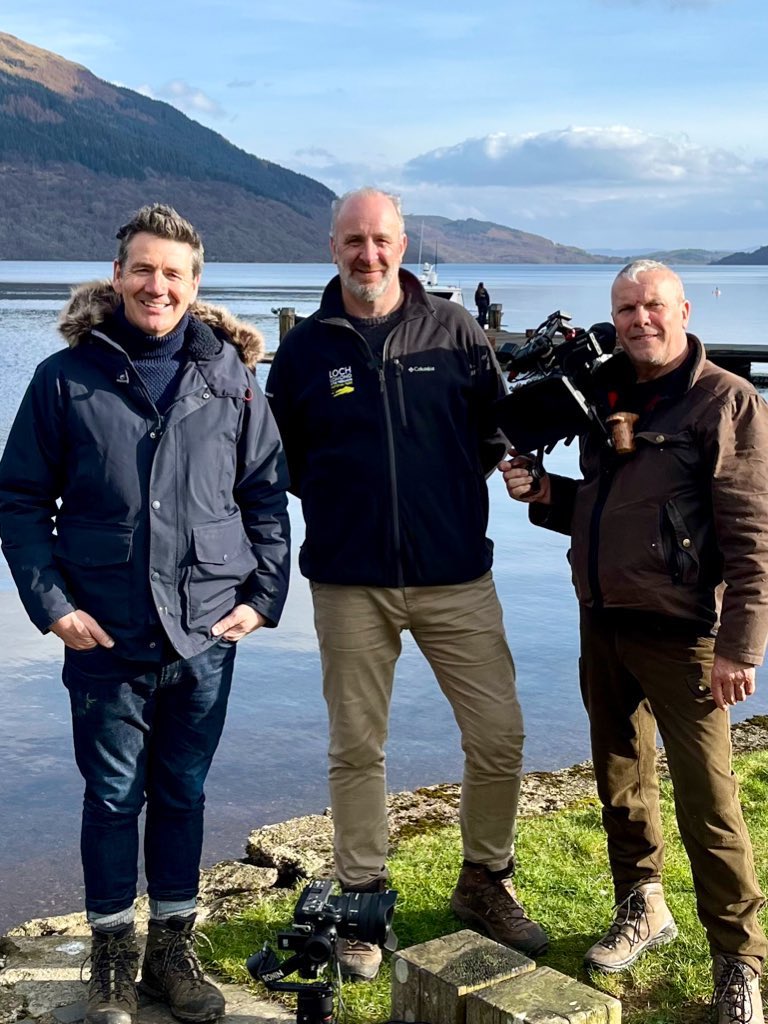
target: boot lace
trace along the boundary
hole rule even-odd
[[[614,919],[606,935],[600,940],[599,945],[609,949],[615,948],[623,937],[632,946],[647,939],[650,932],[645,896],[638,889],[632,889],[626,898],[614,907]]]
[[[191,930],[174,932],[167,942],[162,951],[158,973],[162,977],[176,977],[191,981],[204,983],[204,973],[195,948],[196,945],[205,944],[212,950],[212,946],[206,935]]]
[[[517,898],[511,876],[499,880],[494,884],[488,886],[489,903],[494,911],[502,918],[512,922],[527,922],[528,920],[523,907]],[[498,896],[498,889],[499,885],[506,896],[501,900],[492,898]]]
[[[90,986],[98,991],[100,997],[107,1002],[119,1002],[133,994],[138,957],[133,935],[125,936],[120,938],[110,935],[96,943],[80,968],[80,980],[84,981],[84,974],[86,967],[90,962]]]
[[[749,989],[749,967],[741,961],[733,958],[723,958],[723,966],[717,979],[711,1002],[711,1008],[725,1009],[727,1016],[727,1020],[733,1024],[748,1024],[752,1018],[752,1001]]]

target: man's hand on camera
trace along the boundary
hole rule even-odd
[[[51,625],[49,629],[63,641],[66,646],[74,650],[90,650],[100,645],[107,648],[114,647],[114,640],[106,633],[95,619],[87,613],[81,610],[76,610],[65,615]]]
[[[545,471],[538,481],[538,489],[532,490],[534,486],[534,478],[531,472],[533,463],[529,456],[521,455],[511,449],[508,458],[498,464],[498,469],[503,475],[506,487],[510,497],[521,502],[551,504],[551,496],[550,479]]]
[[[214,637],[221,638],[234,642],[238,641],[265,624],[266,620],[263,616],[249,605],[239,604],[231,612],[212,627],[211,632]]]

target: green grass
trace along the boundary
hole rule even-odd
[[[691,874],[675,823],[670,785],[661,786],[666,846],[665,893],[681,934],[674,944],[646,954],[632,969],[613,976],[587,975],[581,963],[585,950],[604,932],[612,916],[612,888],[597,802],[584,801],[573,809],[521,822],[518,829],[516,889],[529,914],[540,921],[550,935],[550,951],[540,962],[622,999],[624,1024],[692,1024],[705,1019],[704,1010],[711,991],[711,966],[706,938],[696,916]],[[460,867],[461,853],[458,827],[438,829],[403,841],[390,859],[391,885],[399,892],[394,923],[401,949],[462,928],[447,907]],[[267,939],[274,948],[275,931],[288,929],[301,886],[289,894],[266,899],[228,923],[205,927],[213,948],[209,964],[238,983],[248,981],[244,960]],[[735,761],[744,809],[753,842],[758,873],[764,890],[768,882],[768,751],[744,755]],[[342,986],[348,1024],[376,1024],[389,1018],[390,971],[387,957],[378,979],[374,983]]]

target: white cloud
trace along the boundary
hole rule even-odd
[[[432,151],[410,160],[402,170],[407,182],[429,182],[446,185],[525,187],[562,184],[592,186],[643,184],[690,184],[716,181],[724,176],[749,177],[766,167],[720,149],[703,147],[692,142],[684,135],[673,137],[656,136],[627,126],[575,127],[535,134],[514,136],[501,132]]]
[[[226,112],[220,104],[201,90],[181,79],[175,79],[166,83],[155,91],[154,97],[165,100],[186,113],[206,115],[210,117],[221,118],[226,117]],[[152,95],[152,92],[144,91],[144,95]],[[142,87],[139,91],[146,90],[147,87]]]
[[[293,152],[286,164],[314,177],[338,193],[369,183],[401,194],[407,214],[439,214],[453,219],[476,218],[530,231],[563,243],[588,247],[672,247],[699,246],[727,250],[765,245],[768,162],[700,144],[683,135],[664,137],[623,125],[610,127],[573,128],[516,136],[501,132],[425,153],[398,167],[371,154],[366,163],[346,162],[321,146],[308,146]]]

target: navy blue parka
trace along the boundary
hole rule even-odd
[[[38,367],[21,404],[0,462],[0,533],[5,554],[27,612],[41,632],[75,608],[90,613],[114,639],[116,655],[151,659],[169,644],[186,659],[212,645],[211,626],[239,603],[249,604],[275,626],[287,594],[289,560],[285,462],[277,429],[252,371],[262,342],[257,332],[222,310],[199,303],[192,307],[185,339],[189,356],[176,395],[164,415],[158,413],[129,357],[106,333],[103,325],[120,300],[108,281],[87,284],[75,292],[59,323],[70,347],[47,358]]]

